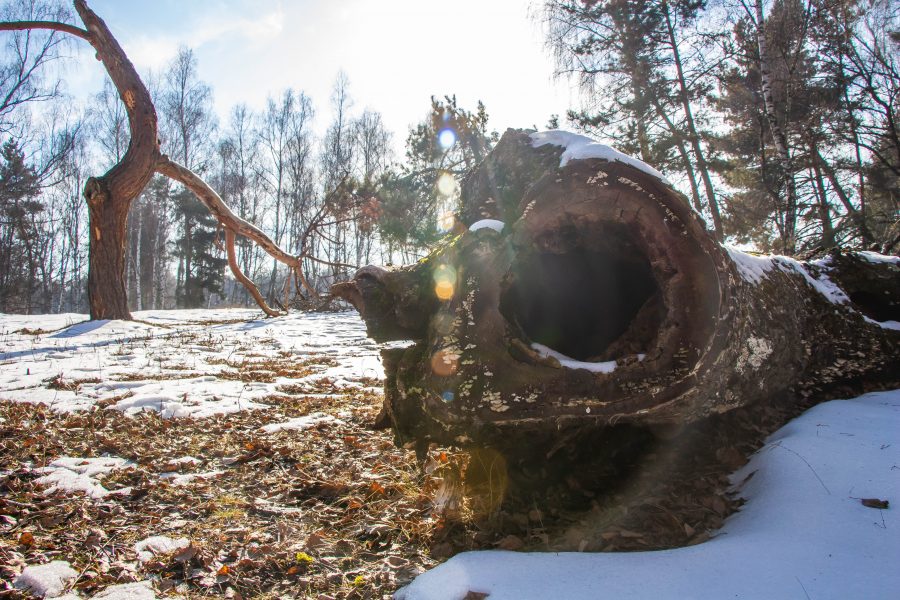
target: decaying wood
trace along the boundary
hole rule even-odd
[[[818,400],[900,384],[900,263],[872,255],[838,252],[813,265],[784,257],[757,257],[728,249],[717,242],[685,199],[662,180],[625,163],[591,158],[559,163],[564,148],[552,145],[533,147],[529,134],[509,130],[490,155],[463,184],[460,220],[469,227],[483,218],[503,221],[503,231],[480,227],[451,238],[418,264],[393,270],[366,266],[350,283],[336,286],[334,292],[356,305],[376,341],[411,339],[414,345],[385,351],[385,413],[400,443],[414,442],[422,448],[430,442],[493,447],[516,453],[533,446],[552,450],[579,432],[611,430],[612,426],[636,427],[656,435],[774,397],[797,403],[811,396]],[[581,362],[562,361],[533,346],[537,342]]]

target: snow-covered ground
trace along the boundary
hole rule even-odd
[[[295,313],[272,319],[262,319],[259,310],[229,309],[221,310],[147,311],[134,313],[135,321],[86,321],[86,316],[74,314],[26,316],[0,314],[0,399],[46,403],[59,412],[84,410],[101,401],[111,402],[112,408],[129,413],[152,409],[167,417],[200,417],[265,407],[262,399],[277,393],[279,385],[311,385],[326,378],[337,388],[355,387],[383,377],[377,346],[365,337],[364,325],[355,312],[316,314]],[[309,355],[330,359],[331,366],[310,365],[310,373],[286,377],[275,374],[272,382],[245,382],[232,376],[237,368],[268,368],[267,361],[282,362]]]
[[[900,390],[819,405],[774,434],[746,467],[734,476],[734,484],[748,501],[717,536],[701,545],[669,551],[607,554],[480,552],[465,553],[422,575],[396,595],[400,600],[462,599],[470,592],[488,593],[491,600],[533,598],[811,598],[898,598],[900,585],[900,522],[896,507],[900,493]],[[215,311],[151,311],[136,313],[137,322],[84,322],[84,315],[0,316],[0,399],[45,403],[60,411],[84,410],[97,405],[129,414],[138,410],[158,410],[164,417],[187,418],[264,408],[266,399],[284,385],[301,386],[327,378],[335,388],[368,387],[383,376],[376,345],[367,339],[357,313],[303,314],[260,320],[258,310],[219,310]],[[45,469],[46,484],[68,486],[99,497],[119,491],[105,488],[100,481],[107,472],[128,466],[114,461],[59,458]],[[27,566],[15,585],[49,596],[59,595],[76,574],[66,562]],[[142,582],[102,592],[107,597],[154,598],[149,582]],[[331,359],[285,374],[276,367],[312,353]],[[233,373],[246,368],[275,368],[269,381],[244,383]],[[301,430],[330,417],[314,413],[277,426]],[[893,505],[885,509],[864,506],[862,499],[888,500]],[[163,537],[143,540],[139,551],[152,553]]]
[[[423,575],[397,594],[398,600],[461,600],[469,591],[488,593],[490,600],[533,598],[599,599],[831,599],[895,599],[900,597],[900,521],[895,504],[900,496],[900,390],[825,403],[810,410],[771,436],[764,447],[732,479],[747,502],[714,539],[697,546],[665,551],[629,553],[556,553],[470,552],[459,555]],[[864,506],[863,499],[889,500],[888,510]]]

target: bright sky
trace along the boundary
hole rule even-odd
[[[480,98],[487,106],[491,128],[502,132],[508,127],[544,127],[552,114],[562,114],[577,98],[566,82],[554,82],[552,59],[544,48],[540,21],[530,16],[541,7],[526,0],[207,0],[88,0],[90,6],[105,20],[141,73],[164,68],[183,44],[195,49],[201,78],[213,87],[220,124],[225,125],[232,106],[243,101],[255,109],[263,108],[267,95],[277,95],[288,86],[305,91],[312,98],[317,111],[317,129],[323,131],[330,117],[330,96],[335,77],[340,68],[348,74],[355,111],[367,108],[381,112],[388,128],[396,134],[395,146],[401,150],[409,127],[427,115],[432,95],[456,94],[460,105],[472,109]],[[73,93],[100,86],[102,71],[94,61],[84,60],[68,74]]]

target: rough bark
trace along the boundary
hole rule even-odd
[[[528,133],[508,131],[491,154],[464,182],[460,218],[468,226],[485,217],[505,222],[501,233],[485,227],[453,237],[416,265],[394,269],[368,267],[359,271],[353,282],[333,288],[358,308],[375,340],[413,339],[413,346],[385,351],[385,414],[400,443],[414,442],[422,448],[431,442],[497,447],[509,455],[535,448],[553,449],[579,433],[632,427],[658,434],[776,396],[790,402],[898,384],[900,377],[900,330],[900,290],[900,265],[895,261],[872,262],[871,255],[836,253],[814,265],[783,257],[754,257],[721,246],[681,195],[657,178],[627,164],[591,158],[560,164],[561,146],[533,147]],[[567,365],[533,347],[535,341],[580,361]],[[609,372],[592,372],[604,361]]]

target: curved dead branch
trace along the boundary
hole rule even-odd
[[[272,257],[291,268],[305,288],[313,295],[318,295],[301,271],[301,257],[292,255],[281,249],[272,239],[256,226],[235,214],[219,195],[201,178],[187,168],[173,161],[168,156],[162,155],[156,166],[157,172],[179,182],[194,193],[227,232],[245,237],[255,242]],[[236,262],[231,268],[239,281],[248,289],[262,309],[271,316],[278,314],[266,305],[255,285],[236,267]],[[229,247],[229,264],[232,264],[233,242]]]
[[[226,248],[229,267],[235,277],[249,292],[263,311],[268,315],[274,317],[282,314],[269,307],[256,286],[241,270],[237,262],[235,250],[235,235],[232,229],[225,229]]]

